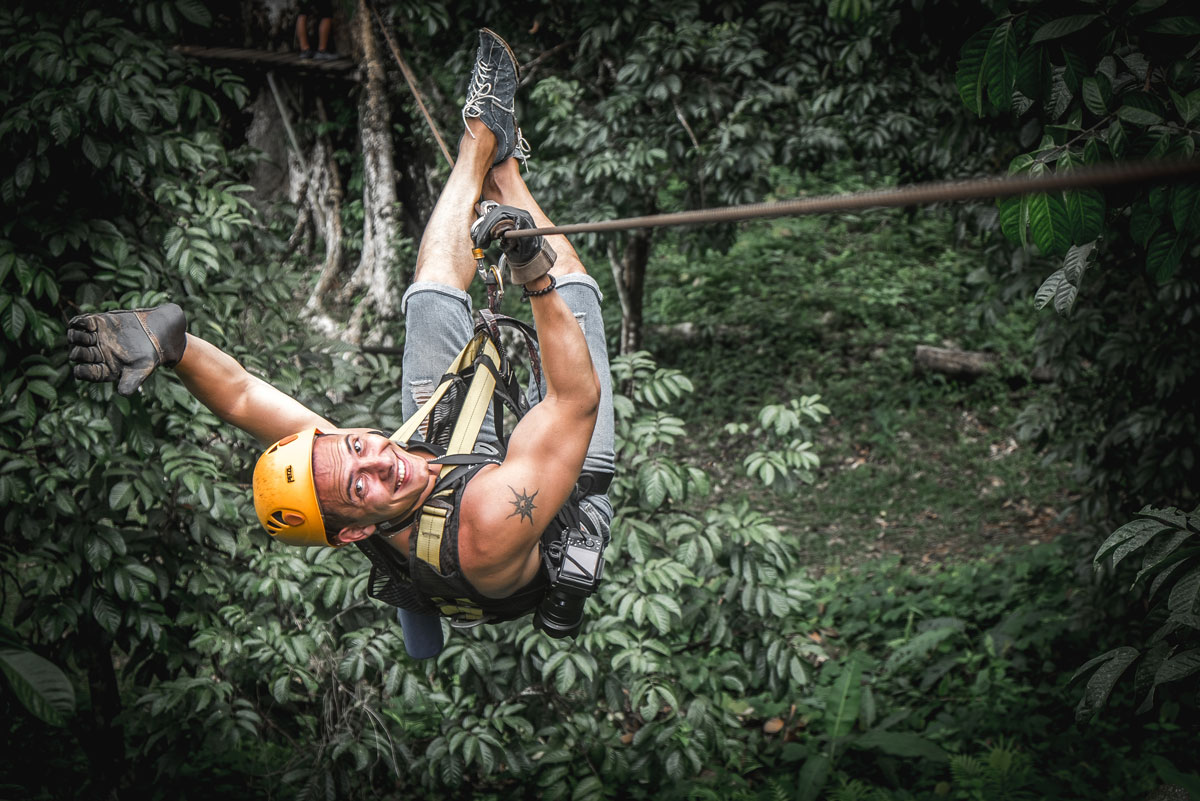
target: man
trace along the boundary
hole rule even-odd
[[[272,535],[291,544],[340,546],[353,541],[372,559],[372,594],[400,607],[408,652],[420,658],[439,652],[443,633],[432,612],[467,620],[512,619],[546,600],[550,578],[543,544],[555,541],[564,518],[579,527],[589,544],[606,543],[612,511],[605,492],[614,467],[611,388],[598,289],[565,236],[501,239],[514,281],[524,285],[539,336],[544,386],[530,389],[539,400],[524,414],[506,443],[499,441],[490,413],[473,448],[489,454],[462,465],[436,463],[441,447],[432,441],[456,427],[455,409],[426,424],[427,441],[416,435],[400,443],[369,429],[342,429],[245,370],[219,348],[186,332],[182,313],[177,306],[85,316],[72,320],[69,334],[76,377],[88,380],[118,380],[121,393],[132,393],[158,364],[172,366],[189,391],[221,418],[271,445],[259,460],[254,477],[255,504],[261,522]],[[406,319],[403,413],[409,419],[438,386],[448,366],[472,335],[471,301],[466,291],[477,271],[472,245],[483,247],[509,229],[551,226],[522,179],[516,157],[525,155],[513,111],[518,68],[506,42],[484,29],[463,114],[466,127],[456,163],[431,216],[420,244],[414,281],[400,304]],[[435,518],[439,523],[433,554],[421,538]],[[476,221],[476,203],[482,194],[484,215]]]

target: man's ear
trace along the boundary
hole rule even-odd
[[[334,542],[344,545],[364,539],[375,533],[376,529],[375,524],[361,526],[347,526],[343,528],[332,538]]]

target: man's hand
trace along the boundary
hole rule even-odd
[[[503,234],[510,229],[527,230],[536,228],[533,218],[527,211],[510,206],[488,203],[482,214],[471,227],[472,240],[477,248],[486,248],[492,241],[499,240],[501,249],[509,266],[513,283],[524,285],[532,282],[548,273],[556,260],[556,254],[542,236],[514,238],[504,238]]]
[[[75,316],[68,324],[68,343],[73,346],[69,354],[76,379],[94,382],[117,381],[119,394],[130,396],[159,365],[174,366],[182,358],[186,345],[186,319],[180,307],[172,303],[152,308]]]

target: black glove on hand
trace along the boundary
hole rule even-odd
[[[118,381],[117,391],[124,396],[130,396],[159,365],[174,366],[182,358],[186,345],[186,317],[178,305],[172,303],[152,308],[81,315],[70,320],[67,335],[70,346],[69,359],[73,364],[73,373],[77,379],[95,382]]]
[[[501,249],[509,266],[513,284],[527,284],[548,273],[556,259],[556,254],[542,236],[514,238],[503,238],[503,233],[511,229],[524,230],[536,228],[533,218],[527,211],[513,207],[489,203],[471,229],[472,240],[477,248],[486,248],[492,241],[499,240]]]

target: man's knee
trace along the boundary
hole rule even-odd
[[[457,287],[463,289],[462,281],[454,270],[448,269],[446,261],[435,257],[418,258],[414,273],[414,282],[425,282]]]

